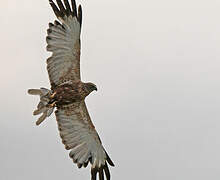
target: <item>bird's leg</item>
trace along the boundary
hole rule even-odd
[[[53,93],[49,96],[49,98],[50,100],[47,105],[48,108],[54,108],[56,104],[55,95],[58,93],[55,92]]]
[[[56,101],[55,101],[52,103],[47,105],[47,107],[51,108],[55,107],[56,103]]]
[[[55,91],[51,96],[50,94],[50,99],[53,99],[55,97],[56,93]]]

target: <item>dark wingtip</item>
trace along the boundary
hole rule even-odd
[[[84,163],[83,166],[86,168],[87,167],[89,162],[88,161]]]
[[[97,168],[91,168],[91,180],[96,180],[96,177],[98,170]]]
[[[77,18],[77,11],[76,4],[75,0],[71,0],[72,4],[72,8],[73,12],[72,11],[74,17],[75,15]]]
[[[107,164],[106,162],[104,167],[103,167],[107,180],[110,180],[110,172]]]
[[[99,168],[99,180],[104,180],[104,178],[103,167]]]
[[[109,164],[113,167],[115,166],[113,162],[110,158],[106,151],[105,151],[107,159],[106,159]]]
[[[82,7],[83,6],[79,5],[78,10],[78,18],[77,16],[78,22],[80,23],[80,27],[82,24]]]
[[[49,4],[50,4],[54,12],[58,19],[58,17],[63,17],[63,15],[60,10],[59,10],[55,4],[52,0],[49,0]]]
[[[83,164],[77,164],[78,168],[80,169],[81,168]]]
[[[55,24],[49,23],[49,28],[53,27],[54,25]]]
[[[104,173],[107,180],[110,180],[110,172],[108,166],[108,165],[105,161],[105,165],[102,166],[98,168],[97,167],[93,168],[91,168],[91,180],[96,180],[97,176],[97,174],[98,172],[99,180],[104,180]]]
[[[68,0],[64,0],[64,3],[66,8],[66,12],[67,16],[71,15],[71,8],[69,3]]]
[[[60,13],[62,14],[62,18],[64,15],[65,17],[66,11],[63,4],[61,0],[56,0],[58,6],[60,10]]]
[[[68,16],[67,17],[72,14],[72,16],[73,16],[77,17],[78,21],[80,24],[81,27],[82,23],[82,7],[80,4],[78,7],[78,11],[77,13],[77,8],[75,0],[71,0],[72,4],[72,11],[70,5],[68,1],[69,0],[63,0],[63,2],[60,0],[56,0],[56,5],[53,0],[49,0],[49,4],[50,4],[54,12],[58,19],[59,17],[64,18],[64,16]]]

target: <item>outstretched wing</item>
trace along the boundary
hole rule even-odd
[[[64,0],[64,6],[61,0],[57,0],[58,8],[52,0],[48,0],[55,14],[60,22],[56,21],[53,23],[55,24],[49,23],[49,28],[47,31],[48,35],[46,39],[47,43],[47,50],[52,52],[52,56],[47,59],[47,68],[51,85],[53,89],[53,87],[72,80],[80,80],[80,37],[82,18],[82,10],[80,5],[78,9],[78,14],[77,12],[75,0],[72,0],[72,10],[68,1],[69,0]]]
[[[84,101],[82,102],[77,102],[70,105],[64,106],[60,108],[55,112],[60,133],[61,138],[64,145],[67,150],[71,150],[69,154],[73,161],[73,162],[77,164],[79,168],[87,166],[90,161],[91,165],[91,170],[92,180],[96,180],[96,174],[99,173],[99,179],[104,180],[104,172],[107,180],[110,180],[110,175],[107,163],[114,167],[113,163],[106,152],[103,147],[100,139],[97,133],[93,124],[92,123],[89,115]]]

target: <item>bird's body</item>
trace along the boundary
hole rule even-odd
[[[53,89],[53,92],[51,100],[49,104],[54,103],[59,107],[77,102],[83,101],[91,92],[91,91],[89,88],[88,83],[84,83],[80,81],[75,81],[73,82],[69,82],[58,86]],[[95,86],[94,87],[95,89]]]
[[[82,83],[78,82],[71,84],[66,84],[59,86],[58,87],[54,89],[54,96],[53,101],[55,101],[57,106],[61,106],[66,105],[77,102],[78,101],[82,101],[86,96],[84,89],[82,86]]]
[[[95,129],[90,117],[84,100],[92,91],[97,90],[96,85],[92,83],[82,83],[80,75],[80,39],[82,19],[82,9],[80,5],[77,10],[75,0],[71,0],[72,9],[68,1],[69,0],[56,0],[57,6],[52,0],[48,0],[55,14],[60,22],[59,23],[56,19],[54,23],[49,23],[49,28],[47,32],[48,35],[46,39],[47,43],[47,50],[53,53],[47,60],[47,68],[51,86],[51,90],[45,88],[37,89],[31,89],[27,92],[32,95],[40,95],[40,102],[33,114],[36,115],[42,114],[35,124],[39,125],[40,124],[53,113],[54,108],[58,109],[55,112],[59,132],[66,149],[70,151],[69,155],[77,165],[79,168],[87,166],[90,161],[91,165],[91,174],[92,180],[96,180],[97,172],[99,175],[99,179],[104,180],[104,173],[106,176],[107,180],[110,180],[110,173],[107,165],[115,166],[114,165],[104,148],[98,134]]]

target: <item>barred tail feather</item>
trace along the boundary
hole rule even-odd
[[[33,95],[39,95],[40,97],[40,101],[38,105],[36,110],[33,113],[33,115],[37,115],[42,114],[38,119],[36,123],[36,125],[40,125],[43,121],[53,113],[54,107],[55,106],[51,106],[48,104],[50,100],[50,96],[52,95],[52,91],[45,88],[41,88],[39,89],[30,89],[28,90],[28,94]]]

